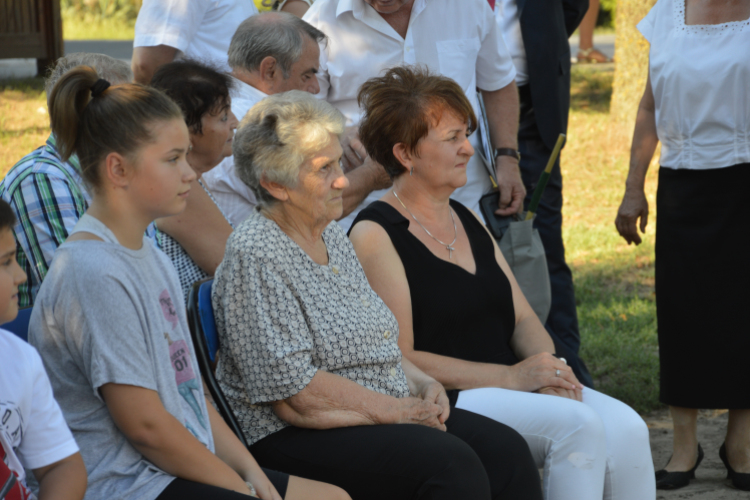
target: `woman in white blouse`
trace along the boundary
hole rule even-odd
[[[329,481],[357,499],[422,500],[489,499],[542,500],[539,474],[524,439],[507,426],[464,410],[450,409],[444,387],[403,358],[398,345],[399,327],[395,317],[370,286],[348,238],[335,221],[343,212],[342,190],[349,184],[340,166],[342,151],[338,136],[344,131],[344,116],[329,104],[304,91],[271,95],[254,106],[244,118],[235,136],[234,157],[238,175],[255,193],[259,207],[230,237],[213,285],[213,302],[221,344],[218,378],[259,463],[312,479]]]
[[[750,1],[702,0],[660,0],[637,27],[651,44],[649,76],[637,115],[625,194],[616,219],[617,230],[628,243],[641,243],[637,225],[645,232],[649,208],[644,192],[645,175],[658,142],[662,143],[657,198],[659,224],[656,236],[656,269],[657,311],[661,371],[660,400],[670,406],[674,424],[674,451],[668,465],[656,473],[657,488],[672,489],[687,485],[704,455],[696,436],[698,408],[730,408],[726,439],[719,452],[735,487],[750,491],[750,392],[743,386],[747,378],[747,356],[750,346],[745,310],[750,273],[747,188],[750,183],[750,7]]]

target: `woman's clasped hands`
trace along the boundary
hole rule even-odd
[[[513,385],[515,389],[528,392],[533,392],[564,397],[578,401],[582,401],[582,395],[583,385],[578,381],[570,367],[562,360],[547,352],[542,352],[529,357],[511,367],[515,381]]]

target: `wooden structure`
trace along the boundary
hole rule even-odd
[[[43,75],[47,67],[63,54],[62,21],[60,11],[60,0],[0,0],[0,59],[15,58],[37,58],[37,67],[39,75]]]

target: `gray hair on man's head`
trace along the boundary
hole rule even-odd
[[[61,77],[69,71],[79,66],[90,66],[98,73],[99,77],[108,81],[113,85],[128,83],[132,81],[133,75],[129,65],[123,61],[104,54],[94,53],[77,52],[62,57],[57,60],[54,67],[50,70],[46,78],[45,87],[49,107],[49,100],[52,90]]]
[[[310,155],[326,147],[329,143],[331,134],[339,136],[344,132],[345,119],[339,111],[324,100],[319,99],[307,92],[294,90],[288,92],[271,95],[258,103],[246,114],[235,133],[233,151],[236,172],[241,180],[254,192],[260,208],[268,207],[277,201],[261,184],[261,180],[291,187],[297,184],[300,167]]]
[[[263,59],[270,56],[274,58],[280,67],[284,78],[288,78],[293,64],[301,57],[306,36],[318,43],[322,43],[328,39],[324,33],[296,16],[285,12],[270,12],[252,16],[241,23],[232,38],[228,52],[228,65],[234,69],[244,69],[252,72],[258,70]]]

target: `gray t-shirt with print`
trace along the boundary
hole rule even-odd
[[[189,333],[179,280],[169,259],[146,238],[139,250],[131,250],[119,244],[114,234],[100,220],[84,214],[71,233],[84,231],[100,237],[105,241],[86,240],[65,242],[56,252],[50,269],[37,296],[30,324],[29,340],[40,352],[57,400],[80,448],[88,473],[86,500],[155,499],[174,478],[148,461],[117,428],[99,392],[99,387],[109,383],[137,386],[156,391],[166,409],[213,453],[214,447],[202,384]]]

